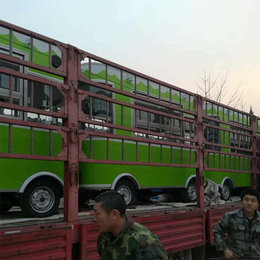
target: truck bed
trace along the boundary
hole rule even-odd
[[[63,223],[63,201],[61,201],[59,208],[56,214],[50,217],[42,218],[30,218],[24,217],[19,207],[14,207],[7,213],[1,216],[0,223],[0,230],[4,230],[9,229],[29,226],[36,225],[45,225],[55,223]],[[179,211],[179,210],[186,211],[193,211],[197,209],[197,203],[169,202],[153,201],[155,202],[142,203],[138,203],[131,206],[127,208],[127,215],[131,216],[135,216],[152,213],[160,212],[164,212]],[[79,221],[91,220],[93,216],[92,206],[87,207],[89,208],[80,209],[79,215]],[[212,207],[208,207],[205,209],[215,208],[219,208],[234,205],[235,208],[240,205],[240,197],[231,197],[231,199],[223,204],[219,204]]]

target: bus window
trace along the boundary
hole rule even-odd
[[[204,136],[207,142],[218,144],[220,144],[221,143],[220,130],[210,127],[206,127],[205,131],[204,132]],[[219,151],[221,150],[221,148],[217,146],[209,145],[205,145],[206,149],[214,150]],[[219,123],[215,121],[211,121],[205,120],[204,123],[215,126],[219,126]]]
[[[0,115],[3,115],[9,117],[20,117],[20,112],[18,111],[5,108],[0,108]],[[7,103],[9,102],[9,98],[8,97],[0,96],[0,102],[7,102]],[[17,99],[13,99],[13,104],[18,105],[19,105],[19,100]]]
[[[82,111],[83,111],[85,115],[94,117],[94,119],[106,120],[107,113],[108,115],[108,122],[112,122],[112,117],[113,113],[112,108],[112,103],[108,101],[108,106],[107,105],[107,101],[101,99],[86,97],[82,102]],[[80,85],[79,88],[99,95],[112,98],[112,92],[97,87],[91,86],[84,84],[85,85]],[[102,82],[98,82],[99,84],[103,84]],[[107,107],[108,107],[108,111],[107,112]],[[90,108],[91,105],[91,110]]]
[[[9,90],[9,75],[4,74],[0,74],[0,86],[2,89],[6,89]],[[0,61],[0,67],[10,69],[15,71],[19,71],[20,70],[19,65],[18,65],[3,61]],[[13,77],[12,87],[13,91],[19,92],[20,90],[20,83],[17,77]]]
[[[62,95],[59,90],[55,87],[36,82],[29,81],[28,87],[27,104],[30,107],[47,111],[51,111],[56,112],[62,107]],[[49,124],[55,124],[62,125],[62,119],[58,119],[50,116],[40,115],[39,115],[32,113],[27,113],[27,120],[30,121],[34,121]]]
[[[24,81],[20,78],[13,76],[12,79],[12,104],[17,105],[23,105],[23,93],[24,87],[23,85]],[[1,102],[9,102],[9,88],[10,76],[6,74],[2,73],[0,75],[0,94]],[[21,119],[23,114],[22,112],[10,109],[5,108],[1,108],[0,111],[0,115],[4,117],[15,117]],[[23,68],[20,65],[9,62],[8,62],[1,60],[0,63],[0,67],[11,70],[22,72]],[[24,59],[24,56],[15,52],[14,51],[13,56],[19,59]],[[8,54],[8,50],[6,48],[5,50],[3,46],[0,46],[0,53]]]
[[[181,127],[182,123],[181,124],[180,120],[174,119],[170,120],[171,118],[164,115],[161,115],[157,113],[149,113],[145,111],[141,110],[136,110],[136,128],[148,130],[152,131],[161,133],[170,134],[170,130],[171,129],[170,124],[172,124],[172,132],[171,134],[176,135],[182,135]],[[167,108],[149,103],[144,101],[139,100],[135,100],[134,104],[139,106],[169,114],[170,115],[175,115],[180,116],[180,112],[173,109]]]
[[[234,127],[230,127],[231,130],[235,130],[238,132],[236,133],[230,133],[230,146],[234,147],[234,149],[231,149],[231,152],[236,153],[238,153],[251,156],[251,152],[249,151],[244,151],[239,149],[239,148],[246,149],[250,149],[250,137],[242,134],[248,134],[249,132],[239,130],[239,128]],[[236,148],[238,149],[235,149]]]

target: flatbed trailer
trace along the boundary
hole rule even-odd
[[[196,249],[201,249],[200,253],[193,254],[192,259],[203,259],[203,248],[207,242],[213,244],[213,227],[225,212],[242,207],[239,203],[211,208],[204,205],[204,177],[216,178],[217,182],[226,191],[237,182],[256,188],[260,165],[260,119],[251,112],[247,113],[224,105],[93,55],[70,45],[62,43],[0,20],[1,37],[1,47],[4,51],[0,53],[0,59],[8,68],[0,66],[1,76],[5,74],[1,91],[6,95],[0,101],[1,112],[0,123],[2,127],[0,161],[9,163],[5,169],[12,168],[7,177],[1,179],[7,187],[1,189],[2,194],[9,203],[9,196],[16,203],[20,202],[24,212],[44,217],[44,209],[36,199],[27,200],[35,194],[33,188],[44,195],[52,194],[52,199],[57,203],[57,199],[64,195],[64,208],[62,218],[10,222],[0,225],[0,259],[98,259],[96,248],[96,239],[99,232],[92,218],[93,211],[78,213],[80,200],[79,193],[80,188],[91,193],[108,189],[121,190],[123,185],[127,187],[129,203],[133,201],[133,192],[146,192],[145,178],[150,178],[148,188],[172,192],[173,180],[186,196],[192,194],[188,199],[197,199],[196,205],[182,208],[174,208],[168,203],[157,208],[151,207],[141,210],[128,210],[127,214],[150,229],[159,236],[168,254],[175,259],[191,259],[191,253]],[[35,182],[30,183],[31,175],[11,197],[9,178],[15,174],[15,165],[19,170],[20,164],[28,161],[35,167],[42,165],[58,171],[57,175],[39,171]],[[114,176],[114,181],[100,182],[97,176],[105,176],[116,170],[137,169],[135,174],[124,173]],[[19,102],[22,83],[26,85],[26,102]],[[40,89],[49,98],[40,101],[41,107],[35,100]],[[41,142],[48,135],[49,146],[46,151]],[[25,149],[23,141],[29,139],[29,146]],[[13,182],[20,182],[19,173]],[[26,52],[23,59],[19,58],[22,51]],[[21,69],[9,69],[15,64]],[[16,134],[27,133],[20,139]],[[179,181],[184,176],[188,177],[186,181]],[[61,149],[57,150],[55,144],[60,144]],[[168,187],[162,181],[170,182]],[[47,187],[47,194],[41,186]],[[42,45],[46,46],[44,50],[39,49]],[[35,203],[38,207],[34,207],[29,203]],[[61,100],[56,102],[55,95]],[[98,79],[101,74],[102,80]]]
[[[99,233],[97,225],[93,221],[93,211],[87,211],[79,213],[79,220],[75,222],[65,222],[63,219],[63,214],[43,219],[24,219],[0,222],[0,239],[1,259],[57,259],[85,259],[98,260],[99,258],[97,253],[96,244],[97,237]],[[206,243],[214,244],[213,235],[213,228],[217,221],[222,217],[225,212],[241,208],[241,202],[230,205],[226,205],[218,206],[213,209],[208,208],[200,209],[193,205],[181,208],[172,207],[171,203],[160,203],[160,205],[151,205],[143,206],[127,210],[127,216],[130,217],[146,226],[160,238],[169,255],[173,255],[177,259],[189,250],[192,255],[192,249],[196,249],[196,255],[199,247],[200,253],[199,258],[194,255],[192,259],[200,259],[205,255],[205,247]],[[191,259],[187,257],[182,259]]]

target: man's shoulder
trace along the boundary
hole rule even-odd
[[[100,244],[104,239],[104,234],[100,233],[98,236],[97,240],[97,244]]]
[[[159,241],[158,237],[151,232],[148,228],[139,223],[135,222],[133,222],[129,227],[127,230],[126,235],[128,236],[129,240],[130,241],[134,242],[134,241],[139,244],[143,247],[148,246],[146,245],[152,244],[158,241]]]
[[[127,239],[128,245],[130,250],[133,255],[137,254],[139,255],[141,251],[141,253],[143,257],[147,257],[144,259],[167,259],[167,255],[164,249],[162,244],[157,236],[151,232],[148,228],[137,222],[133,222],[131,226],[128,229],[126,233],[127,237],[124,241],[126,241]]]
[[[133,221],[132,221],[127,230],[128,235],[129,234],[138,233],[141,235],[153,235],[153,234],[148,228],[141,224],[137,222]]]
[[[230,218],[233,218],[237,216],[241,216],[239,215],[243,216],[243,214],[242,209],[239,209],[231,211],[225,213],[226,216]]]

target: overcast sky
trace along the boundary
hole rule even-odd
[[[243,103],[246,103],[245,109],[247,113],[251,104],[255,113],[260,116],[260,0],[106,0],[76,0],[72,1],[64,0],[47,0],[43,1],[21,0],[0,1],[0,19],[66,43],[74,45],[86,51],[151,76],[194,92],[198,91],[195,81],[200,82],[199,76],[203,78],[204,70],[211,75],[213,81],[220,72],[220,80],[228,70],[228,83],[229,90],[226,96],[226,102],[239,85],[243,95]]]

